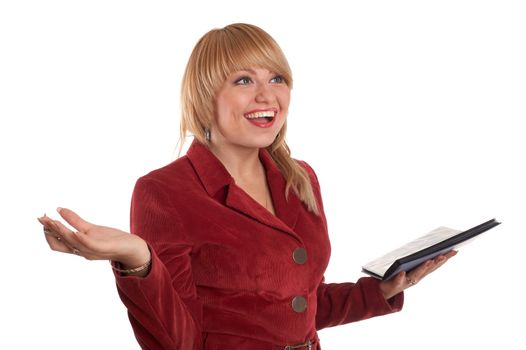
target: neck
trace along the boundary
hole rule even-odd
[[[259,148],[225,147],[226,146],[218,147],[212,144],[210,147],[211,152],[216,156],[225,167],[234,180],[237,186],[244,190],[248,195],[271,213],[275,214],[269,187],[267,183],[264,166],[259,158]]]
[[[220,160],[230,174],[236,181],[238,180],[249,179],[261,173],[262,167],[261,161],[259,159],[259,149],[255,148],[236,148],[235,150],[216,147],[212,144],[210,147],[211,152]]]

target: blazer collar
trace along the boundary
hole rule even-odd
[[[194,140],[187,152],[187,156],[191,163],[208,194],[213,197],[220,190],[234,182],[234,180],[224,166],[219,160],[206,146],[195,140]]]
[[[234,179],[228,172],[224,166],[206,146],[195,140],[187,151],[187,156],[196,172],[205,190],[211,197],[215,197],[218,192],[226,187],[225,205],[262,223],[292,235],[299,240],[299,238],[293,230],[295,226],[302,203],[292,190],[286,198],[285,194],[286,182],[281,172],[266,149],[260,149],[259,156],[265,169],[268,183],[272,198],[276,215],[274,215],[258,203],[239,187],[235,183]]]

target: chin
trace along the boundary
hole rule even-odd
[[[273,137],[264,137],[254,138],[244,143],[246,148],[259,148],[257,149],[265,148],[269,147],[274,142],[275,138],[275,136]]]

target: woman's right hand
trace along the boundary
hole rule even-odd
[[[68,209],[58,208],[57,210],[61,217],[78,232],[70,230],[58,220],[54,220],[44,215],[44,216],[38,219],[43,226],[46,239],[49,245],[52,250],[66,253],[75,254],[82,256],[89,260],[109,260],[120,262],[122,268],[127,269],[141,266],[150,261],[151,257],[148,247],[145,241],[136,235],[112,228],[93,224],[84,220],[74,212]]]

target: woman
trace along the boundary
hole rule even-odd
[[[381,282],[367,276],[354,283],[326,284],[322,276],[329,262],[330,248],[319,185],[314,171],[304,162],[293,160],[285,140],[292,76],[286,59],[276,42],[260,28],[246,24],[234,24],[207,33],[199,40],[190,57],[182,83],[182,107],[181,140],[189,133],[194,135],[194,140],[185,156],[140,178],[133,192],[131,216],[131,234],[116,229],[89,224],[70,210],[59,209],[60,216],[79,232],[70,231],[60,221],[40,217],[48,243],[53,250],[80,255],[88,259],[107,259],[112,261],[120,297],[128,309],[130,320],[139,343],[143,349],[304,349],[320,348],[316,330],[398,311],[403,307],[403,291],[443,264],[454,252],[427,262],[407,274],[401,273],[394,279]]]

